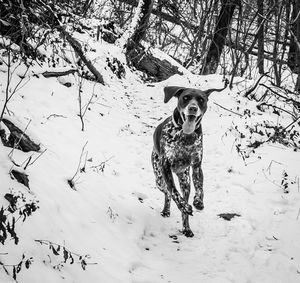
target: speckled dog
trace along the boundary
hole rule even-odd
[[[201,121],[203,116],[207,109],[207,103],[209,94],[214,91],[222,91],[227,85],[225,83],[225,87],[220,89],[211,89],[204,91],[196,89],[173,86],[164,87],[164,102],[166,103],[173,97],[178,97],[178,103],[172,115],[163,122],[159,124],[154,133],[154,148],[152,154],[152,164],[156,179],[156,185],[165,195],[165,200],[164,207],[161,213],[163,217],[170,217],[170,203],[172,198],[182,213],[183,225],[182,233],[189,238],[195,236],[189,226],[189,220],[188,216],[192,214],[192,206],[188,204],[190,192],[190,168],[192,168],[192,177],[195,190],[195,194],[193,204],[196,209],[201,210],[204,208],[203,201],[203,173],[201,167],[203,149],[202,144],[202,132]],[[182,197],[175,186],[172,171],[177,175],[182,193]]]

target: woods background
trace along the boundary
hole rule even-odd
[[[115,266],[120,266],[120,282],[135,275],[140,280],[144,271],[148,280],[155,273],[161,281],[165,262],[170,263],[168,282],[183,282],[192,271],[189,262],[193,259],[195,279],[198,283],[199,262],[205,257],[205,278],[215,274],[216,281],[202,282],[219,282],[223,275],[236,276],[236,282],[298,282],[300,273],[297,240],[299,236],[299,190],[298,153],[300,144],[300,0],[230,0],[176,1],[156,0],[1,0],[0,5],[0,136],[2,144],[0,155],[1,204],[0,215],[0,242],[5,251],[0,253],[0,282],[6,276],[10,282],[32,282],[31,275],[46,277],[47,282],[59,282],[67,278],[81,282],[115,282]],[[230,83],[221,95],[211,98],[205,126],[205,149],[208,191],[213,204],[204,217],[193,217],[198,223],[200,237],[194,242],[180,242],[180,234],[170,242],[171,237],[161,232],[166,230],[166,225],[175,231],[174,223],[162,221],[155,213],[153,173],[149,166],[149,153],[152,149],[152,133],[158,122],[166,116],[170,105],[162,102],[163,87],[176,84],[204,89]],[[240,213],[242,221],[223,225],[215,216],[221,212],[226,212],[230,209]],[[78,264],[83,270],[95,264],[94,257],[99,265],[87,273],[92,279],[64,268],[67,264]],[[157,247],[172,255],[172,260],[156,255]],[[178,253],[175,244],[186,244],[190,253]],[[243,274],[240,263],[247,267],[250,272]],[[145,260],[150,254],[150,264],[144,268]],[[160,272],[152,273],[152,262]],[[145,239],[153,244],[144,248]],[[180,269],[175,261],[186,264]],[[106,273],[111,281],[102,278]],[[88,254],[75,251],[89,250]],[[41,211],[37,200],[41,199]],[[30,268],[31,273],[22,271]]]
[[[138,65],[142,53],[153,47],[158,47],[188,68],[199,74],[211,74],[216,72],[218,67],[224,75],[253,77],[254,66],[258,66],[260,74],[264,75],[269,74],[275,86],[280,86],[285,79],[282,72],[289,67],[291,73],[296,74],[298,78],[295,82],[295,90],[299,91],[300,87],[299,70],[300,54],[299,47],[300,34],[299,1],[293,0],[248,1],[234,0],[192,1],[139,1],[132,0],[110,1],[49,1],[45,2],[41,0],[27,1],[18,1],[14,0],[0,2],[1,13],[0,29],[2,35],[7,36],[15,43],[19,45],[23,53],[27,56],[38,57],[37,50],[38,46],[45,43],[50,33],[57,30],[63,33],[63,25],[72,22],[74,30],[91,28],[79,23],[82,18],[95,18],[101,21],[100,29],[102,38],[111,43],[118,39],[124,31],[132,29],[132,19],[135,13],[139,14],[132,33],[126,40],[127,48],[127,55],[134,65]],[[145,40],[149,45],[143,48],[140,44],[141,40]],[[97,31],[93,30],[96,36]]]

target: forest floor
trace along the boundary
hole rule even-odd
[[[222,87],[222,77],[218,75],[204,76],[185,75],[172,77],[162,83],[143,83],[138,76],[127,69],[127,76],[119,81],[109,70],[103,75],[109,83],[105,86],[86,81],[83,86],[83,99],[86,104],[94,92],[93,99],[84,117],[85,130],[81,131],[78,106],[78,86],[73,76],[67,76],[73,86],[67,88],[62,83],[62,79],[28,75],[29,80],[13,98],[9,105],[12,114],[5,116],[23,130],[28,125],[26,133],[46,150],[25,172],[29,178],[30,190],[9,176],[13,164],[8,156],[11,149],[0,145],[0,204],[7,208],[8,203],[3,197],[6,193],[23,194],[28,200],[35,199],[39,201],[39,209],[24,221],[16,222],[16,232],[20,239],[18,246],[9,240],[1,247],[0,254],[0,278],[0,283],[13,282],[13,266],[22,260],[22,255],[34,260],[28,269],[22,269],[17,275],[17,283],[56,282],[154,283],[159,282],[181,283],[187,281],[193,283],[254,282],[267,283],[300,282],[300,202],[299,179],[300,153],[279,144],[265,143],[245,158],[247,136],[241,138],[241,132],[247,132],[248,126],[267,118],[257,111],[255,104],[240,96],[238,83],[232,90],[226,89],[220,93],[213,93],[209,101],[209,107],[202,121],[204,136],[204,211],[195,211],[190,223],[195,236],[190,239],[181,234],[181,216],[176,206],[172,202],[170,218],[161,218],[164,195],[156,188],[150,160],[153,145],[152,136],[155,127],[164,119],[169,116],[176,105],[176,99],[163,105],[163,86],[178,85],[202,88]],[[56,254],[48,244],[41,245],[35,240],[42,240],[73,252],[76,261],[72,264],[59,249]],[[22,164],[32,154],[14,150],[12,157],[15,163]],[[219,217],[220,213],[235,213],[240,215],[227,221]],[[6,74],[2,65],[1,80],[2,100]],[[80,168],[74,179],[75,186],[71,188],[67,182],[76,172]],[[87,255],[85,271],[81,266],[81,256]],[[33,153],[33,159],[38,157],[38,153]],[[121,56],[112,51],[112,56]]]

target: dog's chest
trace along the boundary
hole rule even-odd
[[[202,155],[202,133],[193,133],[189,135],[183,134],[183,132],[174,127],[172,124],[167,124],[164,128],[162,132],[162,136],[161,145],[163,155],[167,158],[170,163],[172,170],[177,173],[184,171],[187,167],[196,162],[201,161]]]

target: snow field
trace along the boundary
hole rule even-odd
[[[17,278],[18,282],[64,282],[151,283],[162,282],[181,283],[187,280],[191,283],[203,282],[207,283],[298,282],[300,277],[300,223],[298,217],[300,193],[297,181],[299,164],[299,153],[279,145],[267,144],[257,149],[255,154],[244,161],[235,149],[236,136],[228,130],[233,124],[244,128],[244,119],[217,106],[214,102],[230,109],[236,109],[237,89],[212,94],[209,103],[209,108],[203,119],[204,141],[203,169],[204,173],[205,209],[200,212],[195,211],[190,224],[196,237],[189,239],[180,234],[181,216],[175,204],[171,203],[171,218],[165,219],[160,216],[164,195],[155,188],[150,159],[152,147],[152,134],[158,122],[170,115],[177,102],[174,98],[167,104],[163,104],[163,87],[167,85],[193,86],[203,88],[222,87],[221,76],[196,77],[190,74],[175,76],[164,82],[153,84],[142,84],[137,75],[127,70],[126,80],[116,80],[111,73],[102,68],[107,87],[86,81],[83,86],[83,97],[86,104],[94,91],[95,95],[85,117],[85,131],[82,133],[78,112],[78,91],[75,80],[71,75],[69,80],[75,84],[68,89],[56,79],[30,77],[30,81],[15,95],[8,108],[14,113],[8,117],[22,129],[30,122],[27,133],[47,151],[25,171],[29,175],[30,191],[10,177],[8,173],[12,165],[8,157],[10,149],[0,146],[1,203],[8,205],[3,196],[11,189],[16,192],[20,191],[32,198],[39,200],[39,209],[23,223],[19,222],[16,229],[21,241],[17,246],[10,242],[0,248],[0,261],[7,265],[17,263],[24,253],[35,260],[30,268],[19,273]],[[48,247],[34,241],[39,239],[50,241],[66,247],[72,252],[89,256],[85,272],[76,261],[73,265],[66,263],[60,270],[52,268],[62,261],[61,257],[54,255]],[[280,187],[283,169],[289,173],[289,180],[296,180],[293,184],[289,183],[290,192],[286,195]],[[20,165],[31,154],[14,150],[13,160]],[[76,172],[82,154],[80,166],[86,169],[76,175],[74,190],[66,183]],[[218,213],[233,212],[242,215],[229,221],[219,218]],[[0,282],[15,282],[1,268]],[[254,111],[253,105],[243,100],[240,108],[247,107]],[[103,47],[96,46],[96,54],[103,54]],[[103,161],[105,165],[102,171],[99,166]],[[1,73],[1,83],[5,75]]]

